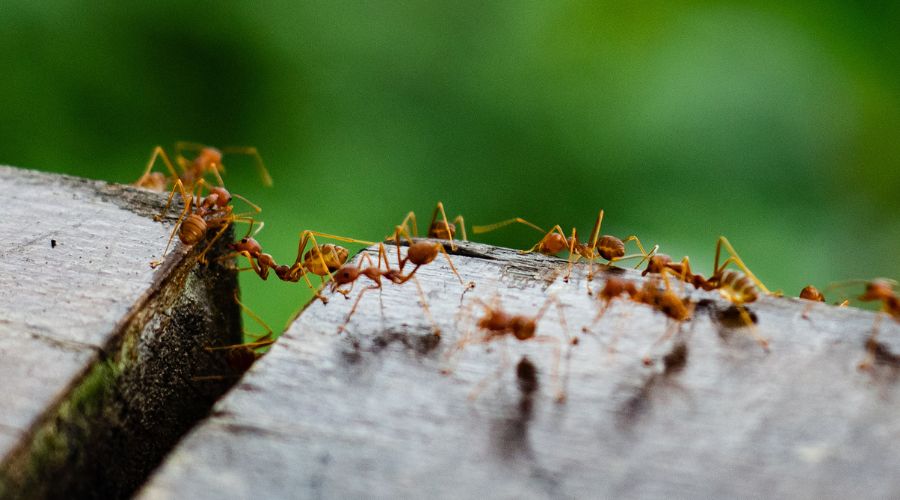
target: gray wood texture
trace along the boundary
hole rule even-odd
[[[871,373],[857,370],[876,314],[787,298],[765,297],[749,307],[758,319],[758,331],[772,342],[769,354],[728,317],[728,304],[715,293],[687,291],[702,304],[671,340],[653,344],[672,325],[659,313],[643,305],[618,300],[595,325],[598,301],[586,293],[585,269],[579,265],[568,284],[561,279],[566,261],[471,243],[461,244],[453,259],[464,279],[478,284],[466,294],[443,260],[422,268],[417,275],[442,334],[438,339],[423,314],[413,282],[367,293],[345,333],[337,333],[360,287],[346,300],[334,295],[327,305],[311,303],[274,347],[214,409],[212,416],[189,434],[140,492],[139,498],[883,498],[900,496],[900,363],[890,352],[900,353],[900,327],[891,319],[881,322],[882,353]],[[580,342],[563,352],[562,375],[568,398],[557,404],[553,376],[554,344],[506,340],[469,344],[454,354],[459,339],[473,331],[482,311],[472,301],[498,298],[509,313],[534,314],[551,295],[559,298],[570,332]],[[538,368],[538,390],[530,394],[516,378],[516,365],[524,355]],[[566,337],[553,307],[538,324],[538,335]],[[621,276],[640,282],[638,272],[617,270]],[[681,350],[687,357],[680,365],[672,354]],[[599,288],[605,279],[602,273],[589,286]],[[480,383],[484,387],[473,401],[469,396]],[[641,359],[649,353],[655,362],[647,367]]]
[[[5,216],[0,219],[0,368],[5,391],[0,406],[0,497],[123,496],[133,490],[180,436],[201,416],[232,381],[193,383],[193,374],[228,373],[220,356],[212,357],[202,349],[207,345],[240,342],[241,335],[239,312],[231,297],[236,285],[234,273],[217,266],[198,269],[194,252],[178,247],[158,270],[151,269],[149,262],[160,257],[174,222],[173,217],[158,223],[152,219],[162,208],[166,195],[107,183],[0,166],[0,188]]]

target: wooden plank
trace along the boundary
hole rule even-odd
[[[133,490],[191,424],[201,417],[231,382],[193,382],[193,374],[228,373],[220,356],[211,357],[203,348],[207,345],[239,342],[241,335],[239,312],[231,297],[236,285],[235,274],[219,266],[196,267],[196,251],[175,250],[157,271],[148,265],[163,251],[175,220],[153,221],[166,199],[162,194],[88,180],[0,167],[0,191],[6,216],[0,219],[0,304],[0,372],[5,392],[0,411],[0,497],[91,496],[122,496]]]
[[[675,339],[652,347],[668,326],[663,315],[639,304],[617,301],[596,325],[597,299],[586,295],[585,269],[578,267],[569,283],[562,282],[565,261],[470,243],[461,245],[453,261],[465,280],[478,282],[466,295],[442,260],[421,269],[418,276],[443,335],[437,340],[420,309],[413,282],[368,294],[344,335],[336,333],[352,303],[334,296],[327,305],[311,303],[276,345],[214,409],[213,416],[189,434],[141,491],[140,498],[540,498],[693,498],[756,497],[820,498],[897,497],[900,493],[900,452],[895,443],[900,434],[900,363],[883,356],[871,374],[857,371],[875,314],[857,309],[811,304],[798,299],[766,297],[749,307],[758,318],[758,331],[772,342],[768,355],[743,328],[729,327],[727,303],[711,292],[687,292],[704,303]],[[555,403],[553,345],[511,341],[466,346],[456,358],[448,355],[481,314],[466,312],[475,296],[487,301],[498,295],[509,313],[534,314],[553,294],[562,301],[565,318],[580,342],[570,351],[565,403]],[[533,395],[522,389],[514,367],[524,355],[537,366],[539,388]],[[900,327],[891,320],[882,322],[883,347],[900,353]],[[539,335],[564,336],[553,310],[539,323]],[[660,360],[685,345],[686,364]],[[484,379],[489,382],[473,402],[468,396]],[[640,282],[638,272],[620,270],[621,276]],[[656,360],[652,367],[641,362],[648,352]]]

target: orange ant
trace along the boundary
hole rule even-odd
[[[758,300],[760,290],[766,294],[771,294],[768,288],[751,272],[726,238],[722,235],[717,241],[713,273],[708,279],[699,274],[693,273],[690,266],[689,258],[685,256],[680,263],[674,263],[668,255],[662,254],[657,254],[650,257],[646,269],[642,272],[642,276],[651,273],[661,274],[665,277],[670,274],[676,276],[683,282],[692,284],[696,288],[708,291],[716,290],[724,298],[736,306],[744,323],[749,326],[753,327],[753,321],[743,305]],[[754,329],[753,335],[764,350],[768,351],[768,341],[757,334]],[[722,246],[729,253],[729,257],[719,264]],[[739,267],[740,271],[725,268],[732,263]]]
[[[559,382],[560,340],[555,337],[537,334],[538,324],[551,304],[555,304],[558,310],[560,326],[566,334],[568,343],[568,330],[561,304],[556,296],[550,296],[534,316],[529,316],[509,313],[500,308],[499,297],[495,296],[490,305],[475,297],[474,302],[483,309],[485,314],[476,323],[477,328],[485,333],[481,339],[471,339],[469,333],[458,342],[453,352],[458,351],[470,343],[489,343],[497,339],[510,337],[523,342],[527,341],[554,344],[555,358],[553,372],[553,379]],[[469,395],[469,399],[475,399],[491,377],[481,380]],[[494,377],[499,376],[509,363],[504,349],[502,363]],[[564,388],[559,387],[556,396],[556,402],[565,402],[566,394]],[[450,369],[445,369],[443,373],[449,373]]]
[[[233,147],[220,150],[210,146],[182,141],[175,144],[175,158],[180,170],[180,174],[175,168],[162,146],[156,146],[142,176],[136,181],[135,185],[158,191],[164,191],[169,183],[173,183],[177,180],[181,180],[184,185],[191,188],[209,174],[213,175],[220,187],[224,185],[221,175],[225,170],[222,160],[223,154],[240,154],[252,156],[256,161],[256,165],[265,186],[271,186],[273,182],[271,177],[255,147]],[[168,175],[160,172],[151,172],[157,160],[161,159],[168,171]],[[183,155],[188,151],[193,151],[198,154],[191,161]]]
[[[598,256],[608,260],[607,265],[612,265],[615,261],[625,260],[637,257],[643,257],[636,267],[656,252],[658,246],[648,254],[636,235],[630,235],[625,240],[609,235],[600,235],[604,212],[601,208],[587,244],[579,242],[577,235],[577,230],[573,227],[571,236],[567,237],[560,225],[556,225],[549,231],[545,231],[538,226],[521,218],[515,218],[484,226],[474,226],[473,231],[477,234],[493,231],[514,223],[518,223],[526,225],[544,233],[542,239],[528,250],[521,252],[526,253],[536,252],[554,257],[564,250],[569,251],[568,268],[564,281],[568,281],[573,264],[582,258],[589,260],[590,268],[587,281],[593,280],[593,263]],[[634,241],[641,253],[632,255],[625,255],[625,244],[630,241]]]
[[[235,215],[230,204],[233,197],[237,197],[249,205],[258,214],[262,209],[240,195],[230,193],[225,187],[208,187],[202,179],[195,184],[190,192],[186,191],[182,181],[178,179],[169,195],[167,202],[161,213],[155,216],[155,220],[160,221],[168,211],[176,192],[180,193],[184,206],[171,233],[162,257],[167,254],[176,233],[184,245],[192,246],[200,242],[206,237],[209,230],[218,228],[217,232],[198,257],[199,262],[206,263],[205,255],[233,222],[239,221],[244,222],[253,221],[247,214]],[[151,267],[156,267],[162,263],[162,259],[151,262]],[[204,196],[199,195],[206,186],[208,194]]]
[[[432,325],[434,334],[440,336],[440,329],[436,324],[430,312],[424,292],[414,275],[415,270],[403,276],[402,268],[391,268],[387,255],[387,251],[383,243],[379,243],[377,264],[373,265],[371,257],[367,253],[363,253],[358,264],[344,264],[335,272],[331,284],[332,291],[348,296],[355,283],[359,278],[364,276],[374,283],[363,289],[358,295],[344,321],[338,329],[338,333],[342,333],[356,311],[359,304],[366,292],[371,290],[382,289],[382,277],[395,284],[402,284],[411,279],[415,282],[425,316]],[[340,286],[350,284],[350,288],[343,290]],[[380,269],[383,261],[385,270]],[[401,266],[404,261],[400,260]]]
[[[396,225],[393,239],[396,247],[397,253],[399,271],[401,275],[407,263],[412,263],[415,267],[406,275],[401,277],[396,283],[400,284],[412,278],[420,267],[428,264],[432,262],[441,254],[445,257],[452,271],[462,285],[469,289],[475,286],[474,282],[465,284],[444,247],[443,243],[434,241],[414,240],[410,235],[407,229]],[[400,246],[401,236],[406,238],[407,242],[407,249],[406,256],[401,258]]]
[[[858,297],[858,300],[866,302],[871,301],[881,301],[881,312],[886,314],[891,317],[896,321],[900,322],[900,298],[894,290],[897,284],[895,281],[882,278],[867,282],[864,294]],[[866,342],[868,354],[865,360],[859,364],[859,369],[863,370],[867,370],[871,368],[876,356],[878,349],[877,337],[879,333],[879,326],[883,313],[876,316],[872,333]]]
[[[462,215],[458,215],[451,221],[448,220],[443,204],[439,201],[434,209],[428,230],[427,237],[436,239],[451,240],[451,249],[456,250],[455,246],[452,242],[455,238],[457,231],[457,226],[461,230],[462,240],[467,241],[465,223]],[[412,228],[411,232],[413,236],[418,237],[418,231],[415,213],[410,211],[401,223],[399,227],[408,232],[411,224]],[[438,214],[442,217],[438,220]]]
[[[320,277],[324,286],[326,276],[333,279],[333,273],[346,263],[350,252],[344,247],[330,243],[320,246],[316,240],[316,236],[346,242],[373,245],[374,243],[312,231],[304,230],[300,235],[297,255],[295,261],[291,266],[281,265],[274,267],[276,274],[282,281],[297,282],[302,278],[310,289],[314,290],[316,298],[320,299],[323,303],[327,303],[327,299],[313,286],[307,275],[311,273]],[[306,252],[306,247],[312,240],[312,248]]]
[[[262,247],[254,237],[265,225],[261,222],[259,228],[251,234],[253,224],[252,219],[246,235],[238,241],[227,245],[234,252],[221,258],[226,259],[241,255],[247,258],[251,265],[251,269],[263,280],[267,280],[270,269],[276,269],[278,266],[274,259],[270,254],[262,252]]]
[[[799,295],[799,298],[811,301],[820,302],[825,302],[825,297],[823,293],[819,291],[816,287],[812,285],[808,285],[802,289]]]

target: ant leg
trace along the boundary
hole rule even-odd
[[[184,208],[180,214],[171,232],[166,246],[162,255],[158,261],[152,261],[150,265],[154,268],[161,264],[164,258],[167,254],[174,238],[180,227],[182,222],[187,216],[191,209],[191,196],[186,193],[180,179],[178,179],[170,194],[166,205],[162,212],[154,218],[157,220],[162,220],[163,215],[167,212],[170,206],[176,190],[179,190],[184,202]]]
[[[255,204],[249,200],[247,198],[235,193],[231,193],[232,197],[237,198],[241,200],[247,204],[252,208],[254,212],[258,214],[262,211],[262,208]]]
[[[463,285],[467,288],[474,288],[475,283],[470,281],[468,285],[464,283],[460,275],[454,265],[449,255],[446,251],[441,243],[436,243],[438,250],[443,254],[447,261],[452,271],[457,277],[461,285]]]
[[[221,228],[209,242],[206,246],[198,256],[198,262],[202,264],[207,264],[206,255],[212,248],[216,241],[222,237],[222,236],[227,230],[231,225],[234,220],[229,220],[223,224]]]
[[[490,381],[500,378],[509,365],[508,353],[507,352],[508,346],[504,337],[501,352],[501,362],[496,371],[486,376],[480,380],[468,395],[468,399],[471,401],[475,401],[480,394],[487,386]]]
[[[459,226],[461,230],[462,238],[463,241],[468,241],[465,227],[465,223],[464,219],[462,215],[458,215],[453,219],[452,223]]]
[[[589,240],[590,246],[592,249],[595,247],[598,240],[602,223],[604,216],[604,211],[602,208],[599,212]]]
[[[375,242],[361,240],[345,237],[325,233],[314,231],[304,231],[313,236],[318,236],[320,237],[349,243],[362,244],[369,246],[375,245]],[[312,241],[315,241],[314,237]]]
[[[442,202],[438,201],[432,216],[431,224],[429,226],[429,233],[432,226],[433,227],[435,222],[437,218],[439,212],[447,235],[450,236],[450,240],[451,250],[455,251],[458,249],[453,242],[453,237],[450,228],[448,220]]]
[[[415,213],[410,210],[399,226],[400,227],[406,229],[408,232],[410,223],[411,223],[412,227],[412,232],[416,237],[418,236],[417,223]]]
[[[235,290],[234,295],[234,299],[235,301],[243,311],[247,315],[261,326],[263,327],[266,332],[266,334],[256,339],[257,342],[266,339],[273,339],[273,330],[256,314],[239,299],[237,290]]]
[[[179,179],[180,177],[164,150],[161,146],[156,146],[153,151],[146,167],[142,175],[135,183],[135,185],[140,186],[145,182],[156,162],[157,158],[161,158],[173,179]]]
[[[735,304],[739,312],[742,322],[749,327],[752,336],[767,354],[769,351],[769,341],[759,333],[758,330],[746,308],[742,305]]]
[[[437,337],[441,337],[441,331],[434,319],[430,311],[425,294],[417,278],[412,277],[417,289],[420,298],[420,302],[422,306],[424,313],[427,319],[432,325],[433,330],[433,334]]]
[[[660,344],[674,335],[680,328],[682,322],[673,321],[669,321],[665,332],[651,345],[650,350],[651,351]],[[651,355],[648,353],[643,357],[642,361],[644,365],[649,366],[653,363]]]
[[[546,231],[536,225],[521,218],[517,217],[492,224],[480,226],[476,225],[472,227],[474,234],[478,234],[490,232],[515,223],[518,223],[526,225],[542,233]]]
[[[337,333],[340,334],[344,332],[347,325],[356,311],[357,308],[362,298],[367,291],[382,288],[377,285],[372,285],[363,289],[358,295],[356,300],[345,318],[344,322],[338,327]]]
[[[574,248],[576,241],[576,230],[573,226],[572,231],[572,235],[569,242],[567,262],[567,271],[563,279],[564,282],[568,282],[574,264],[579,259],[580,255],[576,255]],[[552,231],[540,241],[534,248],[539,247],[543,241],[554,231]]]
[[[858,364],[858,369],[862,371],[867,371],[873,368],[876,359],[878,346],[877,339],[879,332],[880,323],[884,314],[879,313],[876,317],[872,328],[872,332],[865,343],[867,353],[863,361]]]
[[[256,167],[264,186],[269,187],[273,186],[273,180],[260,155],[256,147],[228,147],[222,149],[222,152],[226,154],[240,154],[253,157],[256,163]]]
[[[720,236],[717,242],[714,270],[714,275],[718,275],[722,271],[729,261],[733,262],[767,295],[772,294],[769,290],[749,269],[737,253],[726,237]],[[721,266],[718,265],[721,248],[724,244],[726,251],[730,254],[730,258],[725,261]]]

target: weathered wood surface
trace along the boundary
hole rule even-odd
[[[174,221],[154,222],[165,201],[165,195],[94,181],[0,166],[0,186],[4,216],[0,220],[0,370],[4,388],[0,411],[0,497],[85,496],[121,496],[133,490],[180,435],[202,416],[230,383],[192,382],[193,374],[224,373],[224,361],[209,356],[203,349],[205,345],[238,342],[241,337],[239,312],[231,297],[236,284],[234,273],[217,266],[198,269],[194,252],[177,249],[158,270],[148,265],[162,253]]]
[[[771,353],[765,353],[743,328],[732,328],[721,314],[728,304],[712,293],[690,292],[696,299],[710,299],[671,341],[652,346],[668,326],[663,316],[645,306],[617,301],[589,334],[580,329],[591,325],[599,305],[585,293],[584,269],[579,267],[570,283],[562,282],[565,261],[476,244],[462,244],[454,260],[465,280],[478,282],[465,296],[443,261],[421,268],[418,276],[443,335],[437,341],[421,311],[413,282],[367,294],[344,335],[336,332],[352,303],[338,297],[308,306],[278,343],[214,409],[212,416],[187,436],[141,491],[140,498],[763,498],[895,498],[900,496],[900,362],[885,354],[870,373],[857,371],[875,314],[860,310],[812,303],[807,320],[802,314],[809,303],[798,299],[766,297],[751,306],[761,334],[771,339]],[[554,402],[553,345],[511,341],[467,345],[452,362],[447,355],[482,313],[465,313],[475,296],[487,301],[498,295],[508,313],[534,314],[552,294],[559,297],[572,334],[581,341],[570,350],[566,403]],[[525,354],[539,370],[539,389],[532,397],[519,390],[514,367]],[[882,322],[883,347],[900,353],[900,328],[891,320]],[[563,337],[556,311],[549,311],[539,325],[539,334]],[[661,359],[681,341],[686,347],[686,364],[665,366]],[[485,376],[489,382],[473,402],[468,396]],[[641,362],[649,351],[657,362],[650,368]],[[641,280],[635,271],[621,271],[628,279]],[[490,378],[500,366],[503,375]],[[511,362],[502,364],[504,350]]]

